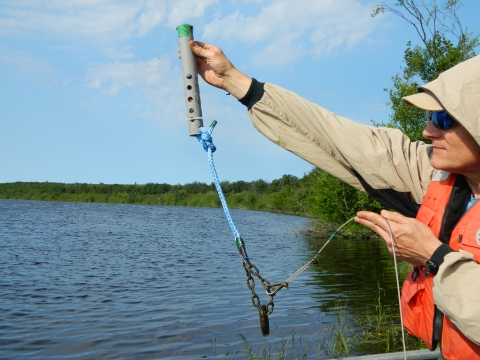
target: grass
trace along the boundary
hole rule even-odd
[[[274,348],[265,344],[258,355],[255,355],[250,344],[243,334],[238,334],[242,339],[245,345],[245,349],[241,352],[246,354],[249,360],[268,360],[307,359],[307,352],[306,341],[296,336],[299,332],[292,330],[292,335],[289,337],[281,339],[279,348]]]
[[[335,306],[335,314],[333,324],[322,332],[322,339],[314,339],[320,343],[308,350],[306,338],[297,337],[298,332],[293,330],[290,337],[282,339],[278,348],[265,345],[259,354],[254,354],[253,350],[247,339],[241,334],[239,334],[245,344],[245,348],[242,352],[251,360],[269,360],[304,359],[317,357],[321,355],[329,355],[336,358],[352,356],[395,352],[403,350],[400,319],[398,309],[398,304],[384,304],[382,295],[383,290],[379,285],[377,301],[365,309],[352,314],[348,310],[348,302],[337,302]],[[406,333],[406,351],[426,349],[424,344]],[[406,263],[401,263],[402,272],[408,272],[410,266]],[[308,342],[313,341],[309,338]]]
[[[348,356],[353,352],[359,355],[394,352],[403,350],[402,339],[402,332],[398,304],[386,304],[382,302],[382,294],[383,290],[379,285],[377,301],[366,309],[354,313],[353,323],[345,321],[346,304],[337,309],[336,331],[333,335],[332,355],[337,357],[344,356]],[[406,351],[415,350],[426,349],[426,346],[420,341],[405,333]],[[406,271],[407,266],[401,264],[403,273]]]
[[[341,357],[346,357],[350,356],[355,345],[356,339],[356,330],[354,327],[354,320],[347,312],[347,302],[341,303],[338,300],[335,304],[335,313],[334,324],[325,330],[325,338],[322,344],[317,346],[317,351],[330,355],[336,358]]]

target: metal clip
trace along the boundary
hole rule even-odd
[[[288,289],[288,283],[286,282],[280,282],[272,284],[267,288],[266,293],[267,295],[271,296],[275,296],[281,289],[285,287]],[[272,289],[273,289],[273,291],[269,291]]]
[[[414,267],[414,268],[411,275],[411,279],[415,282],[417,278],[420,271],[418,267]]]

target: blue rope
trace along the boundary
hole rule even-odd
[[[208,154],[208,160],[214,181],[215,185],[217,191],[225,214],[228,222],[233,233],[236,239],[240,238],[240,234],[238,231],[230,214],[228,206],[226,202],[214,164],[213,159],[213,154],[216,150],[216,148],[212,141],[212,137],[211,135],[215,126],[217,122],[213,121],[209,128],[199,127],[200,134],[196,136],[198,140],[202,145],[204,149]]]

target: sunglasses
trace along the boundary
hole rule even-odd
[[[434,126],[437,128],[442,130],[451,129],[454,125],[456,121],[445,111],[437,111],[433,112],[429,111],[426,111],[427,120],[429,121],[433,121]]]

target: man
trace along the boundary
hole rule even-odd
[[[403,98],[405,103],[427,111],[429,121],[423,133],[424,137],[433,141],[431,145],[420,142],[412,142],[398,129],[371,127],[354,123],[273,84],[259,82],[238,71],[218,47],[193,41],[189,45],[196,56],[198,72],[207,83],[227,91],[245,104],[254,127],[272,141],[354,187],[369,194],[387,207],[398,212],[381,211],[381,215],[369,212],[359,212],[354,220],[371,228],[384,239],[391,253],[394,244],[397,258],[412,263],[414,267],[404,283],[401,300],[405,327],[413,336],[421,338],[432,351],[440,341],[444,359],[467,359],[480,358],[480,224],[480,146],[480,55],[445,72],[436,80],[423,86],[418,94]],[[389,225],[395,240],[392,245]]]

